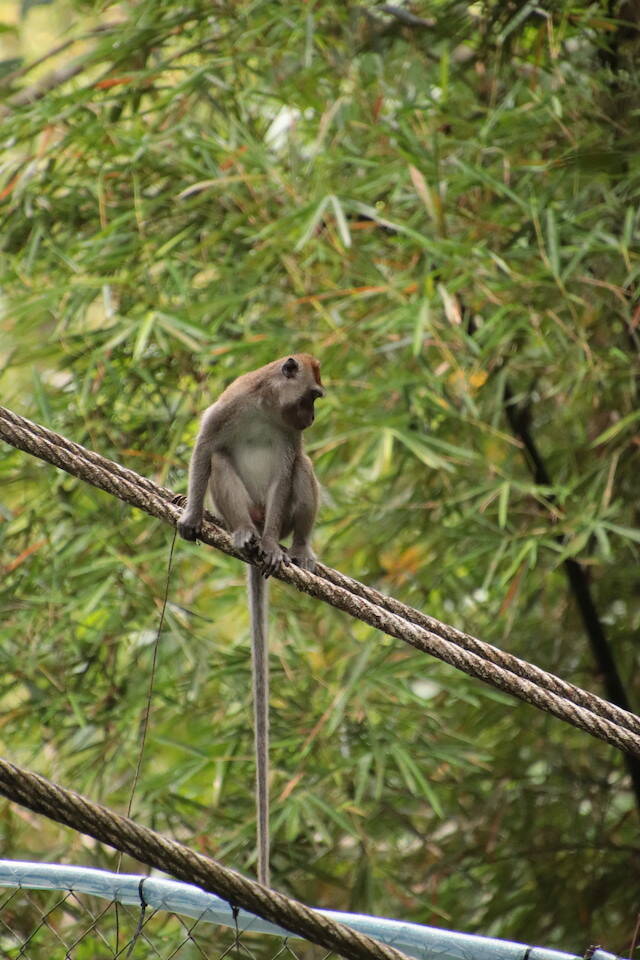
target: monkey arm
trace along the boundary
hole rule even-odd
[[[195,541],[200,533],[202,521],[205,495],[211,471],[212,458],[224,416],[224,412],[219,404],[215,404],[204,413],[190,463],[187,502],[177,526],[180,535],[184,540]]]

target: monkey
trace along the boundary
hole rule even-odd
[[[302,434],[315,420],[314,402],[325,395],[318,360],[304,352],[279,359],[235,379],[203,415],[190,463],[187,501],[177,525],[180,537],[194,542],[201,532],[204,498],[208,486],[215,512],[220,515],[231,534],[233,545],[258,564],[248,566],[248,596],[251,625],[256,779],[258,881],[268,887],[270,883],[269,851],[268,752],[269,723],[268,712],[268,647],[267,628],[268,602],[267,579],[290,561],[311,572],[317,563],[310,541],[318,506],[319,489],[311,461],[303,449]],[[285,552],[278,541],[292,534],[291,547]]]

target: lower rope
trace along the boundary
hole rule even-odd
[[[318,913],[299,902],[258,884],[214,860],[85,798],[21,767],[0,758],[0,794],[35,812],[74,829],[127,854],[139,861],[219,896],[231,904],[256,914],[308,940],[351,960],[408,960],[405,954]]]

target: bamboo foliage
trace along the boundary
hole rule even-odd
[[[200,3],[142,0],[134,5],[75,6],[70,31],[56,5],[24,12],[23,46],[34,16],[48,17],[54,54],[27,72],[19,36],[7,30],[2,112],[0,392],[3,404],[175,489],[182,489],[199,413],[235,375],[292,350],[318,354],[328,389],[307,442],[326,492],[315,543],[321,558],[375,587],[609,697],[608,678],[594,656],[565,569],[570,560],[583,572],[625,695],[637,709],[638,532],[637,473],[639,323],[636,26],[604,5],[458,4],[434,1],[382,9],[351,4]],[[278,885],[306,901],[579,950],[588,941],[627,951],[637,898],[627,876],[636,841],[637,801],[623,760],[603,744],[585,748],[578,734],[436,663],[417,666],[416,655],[304,597],[273,589],[272,664],[274,868]],[[1,615],[0,745],[3,754],[122,810],[128,795],[168,554],[166,528],[6,447],[0,460]],[[230,558],[184,545],[177,552],[138,806],[144,821],[245,871],[253,868],[249,657],[242,568]],[[38,831],[6,809],[4,853],[113,866],[110,855],[53,827]]]

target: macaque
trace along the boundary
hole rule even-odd
[[[235,546],[258,564],[248,567],[248,587],[252,642],[255,743],[257,775],[256,798],[258,830],[258,880],[269,886],[268,715],[267,578],[291,561],[312,572],[316,563],[310,540],[318,505],[318,486],[310,460],[303,450],[302,432],[314,422],[314,402],[324,395],[318,360],[307,354],[296,354],[273,362],[237,378],[204,413],[190,463],[187,503],[177,526],[180,537],[195,542],[201,530],[205,494],[208,486],[215,512],[223,519]],[[285,553],[279,542],[291,533],[292,544]]]

